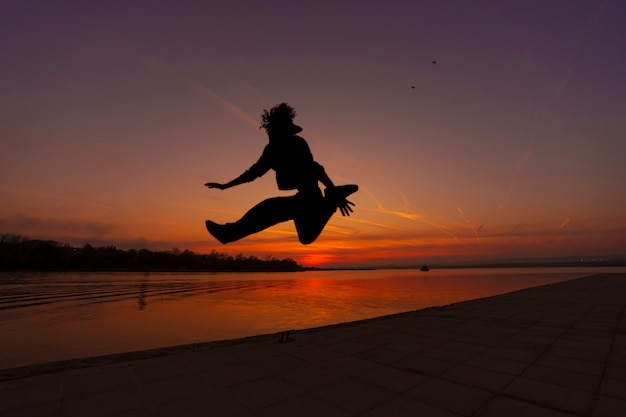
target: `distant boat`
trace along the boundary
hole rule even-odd
[[[428,271],[430,270],[428,266],[426,265],[425,265],[419,270],[422,271]]]

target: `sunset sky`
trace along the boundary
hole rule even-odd
[[[509,0],[266,1],[246,0],[44,1],[4,0],[0,26],[0,231],[71,244],[159,250],[180,249],[294,259],[302,264],[336,266],[470,262],[525,258],[626,255],[626,2],[619,0]],[[337,212],[315,244],[301,246],[290,221],[234,243],[222,246],[207,233],[203,221],[233,222],[262,199],[291,193],[278,191],[272,171],[254,182],[223,191],[202,186],[206,181],[228,182],[256,162],[268,140],[259,128],[261,111],[281,102],[294,106],[310,149],[336,184],[358,183],[353,216],[344,219]]]

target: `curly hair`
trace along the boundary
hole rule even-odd
[[[290,106],[286,103],[281,103],[268,110],[263,110],[262,119],[262,123],[260,127],[267,131],[271,126],[281,126],[287,124],[291,124],[294,117],[297,115],[294,108]]]

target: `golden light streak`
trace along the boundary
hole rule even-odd
[[[216,102],[223,108],[230,113],[234,115],[247,124],[256,127],[260,126],[259,120],[246,112],[232,102],[210,89],[206,86],[192,79],[181,72],[172,68],[161,61],[151,57],[142,56],[140,59],[143,63],[150,67],[168,75],[171,78],[183,83],[188,87],[209,97]]]
[[[506,203],[510,197],[514,188],[515,184],[519,177],[523,174],[530,159],[533,154],[534,148],[534,140],[531,140],[528,144],[526,149],[522,153],[519,158],[514,169],[514,177],[507,189],[503,198],[498,206],[499,209],[503,209]]]
[[[478,243],[480,243],[480,239],[479,232],[482,228],[482,225],[478,227],[476,227],[471,223],[469,219],[464,213],[460,207],[457,209],[459,213],[464,219],[466,224],[474,234]]]

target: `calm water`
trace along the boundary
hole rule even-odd
[[[521,269],[435,269],[425,273],[415,270],[323,271],[292,273],[0,273],[0,369],[66,359],[225,339],[320,326],[442,305],[605,272],[626,272],[626,268],[525,268]]]

